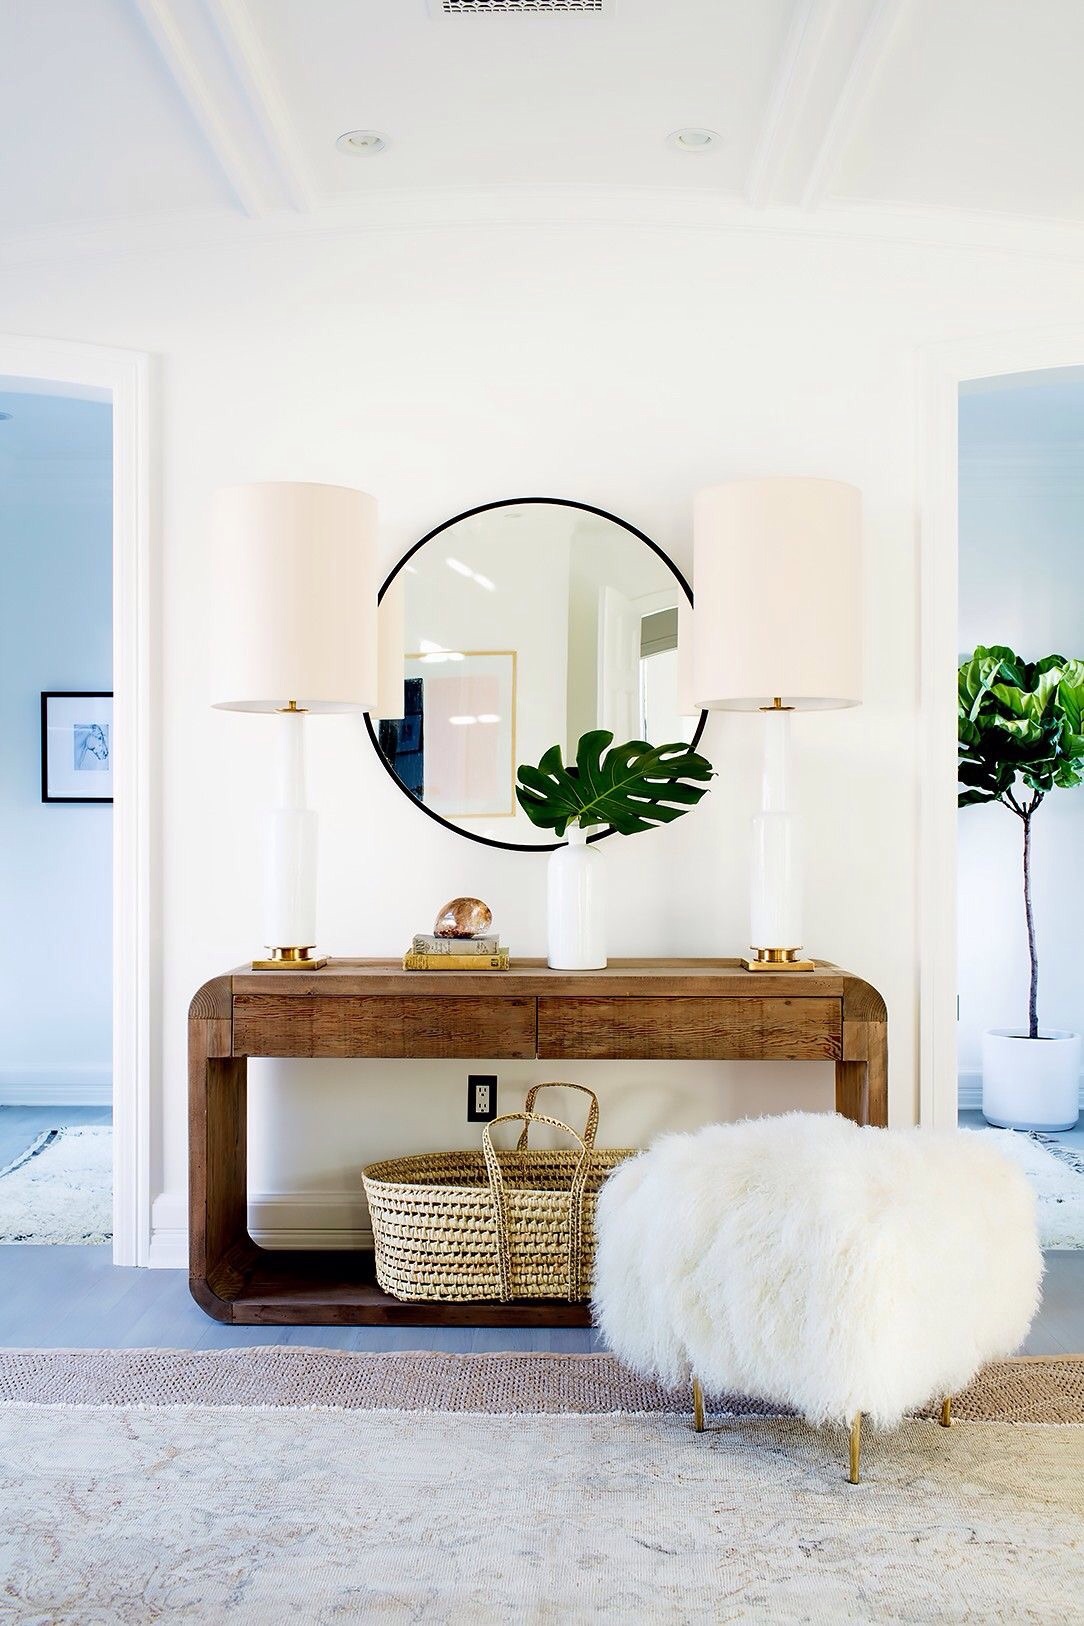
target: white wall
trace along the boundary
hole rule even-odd
[[[251,829],[269,787],[265,720],[211,712],[207,663],[208,495],[219,482],[275,477],[352,482],[380,496],[385,563],[443,518],[489,498],[544,492],[592,502],[632,520],[688,569],[692,493],[729,475],[820,474],[854,482],[865,493],[867,682],[862,709],[803,717],[797,732],[810,834],[807,946],[849,966],[882,988],[890,1011],[892,1122],[911,1123],[916,1113],[917,568],[916,346],[943,338],[1077,319],[1079,265],[912,241],[851,242],[748,220],[748,229],[489,224],[478,224],[288,235],[254,228],[251,243],[81,261],[0,270],[3,327],[148,349],[161,355],[162,567],[159,649],[162,663],[162,1026],[154,1180],[161,1224],[179,1219],[185,1187],[185,1012],[193,989],[258,948],[258,884]],[[313,790],[322,815],[321,946],[334,953],[393,954],[447,895],[476,892],[492,904],[516,953],[544,951],[544,858],[487,850],[441,829],[406,803],[375,758],[359,721],[319,717],[311,726]],[[755,718],[714,717],[702,744],[721,772],[703,806],[670,828],[604,844],[610,881],[613,954],[735,954],[746,946],[746,826],[755,795]],[[357,1163],[382,1151],[466,1141],[464,1064],[269,1065],[258,1068],[252,1178],[262,1192],[355,1190]],[[802,1105],[820,1109],[831,1101],[831,1068],[601,1066],[604,1138],[642,1140],[664,1124]]]
[[[0,849],[3,878],[0,945],[0,1102],[111,1100],[112,809],[108,806],[42,804],[40,762],[40,692],[111,689],[111,411],[106,403],[19,392],[16,381],[3,381],[0,410],[12,416],[0,425],[0,731],[4,744],[0,789]]]
[[[986,381],[961,391],[960,411],[960,651],[967,654],[979,643],[1005,643],[1030,660],[1055,651],[1072,658],[1084,656],[1084,374],[1068,370],[1055,374]],[[959,1066],[969,1103],[981,1070],[981,1034],[988,1027],[1026,1025],[1029,971],[1022,893],[1022,825],[1009,810],[994,806],[963,809],[959,816]],[[1042,1026],[1080,1030],[1084,1023],[1084,990],[1079,973],[1080,920],[1084,917],[1084,865],[1080,860],[1084,826],[1084,789],[1051,794],[1037,814],[1032,829],[1032,877],[1040,962],[1039,1013]]]

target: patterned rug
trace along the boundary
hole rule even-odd
[[[690,1393],[668,1390],[640,1378],[610,1355],[532,1353],[455,1355],[432,1352],[373,1354],[331,1349],[270,1345],[210,1351],[135,1349],[75,1350],[0,1350],[0,1402],[50,1405],[163,1407],[208,1405],[267,1409],[291,1407],[508,1414],[688,1414]],[[959,1420],[1039,1424],[1084,1424],[1084,1356],[1022,1358],[991,1363],[952,1404]],[[709,1396],[709,1408],[714,1418],[788,1415],[785,1410],[744,1395]]]
[[[771,1622],[779,1626],[898,1623],[1079,1625],[1084,1619],[1084,1428],[964,1421],[947,1430],[920,1419],[867,1443],[863,1485],[845,1484],[845,1434],[785,1418],[716,1416],[700,1436],[676,1413],[508,1413],[279,1406],[8,1404],[0,1409],[0,1619],[63,1626],[191,1626],[191,1622],[259,1626],[371,1621],[459,1626]]]
[[[988,1128],[961,1132],[981,1134],[1025,1172],[1037,1194],[1040,1243],[1043,1249],[1084,1249],[1084,1159],[1072,1148],[1053,1136],[1034,1131],[1028,1132]]]
[[[50,1129],[39,1135],[27,1149],[0,1171],[0,1244],[99,1244],[112,1239],[112,1129],[107,1126],[82,1126]]]

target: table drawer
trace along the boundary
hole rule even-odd
[[[496,998],[447,996],[319,998],[300,995],[238,994],[233,1001],[233,1054],[238,1055],[287,1057],[428,1058],[531,1058],[535,1057],[536,1005],[534,998]]]
[[[842,1052],[842,1003],[834,998],[757,999],[601,997],[542,998],[538,999],[538,1057],[548,1059],[717,1059],[721,1060],[838,1059]]]

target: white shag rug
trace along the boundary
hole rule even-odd
[[[193,1622],[248,1626],[372,1621],[456,1626],[764,1622],[785,1626],[836,1626],[840,1623],[1067,1623],[1084,1620],[1084,1428],[907,1420],[897,1432],[868,1440],[862,1486],[845,1484],[845,1434],[786,1419],[716,1419],[703,1435],[675,1415],[491,1415],[291,1408],[10,1405],[0,1406],[0,1619],[64,1626],[190,1626]]]
[[[0,1244],[91,1244],[108,1242],[112,1235],[112,1129],[107,1126],[82,1126],[51,1129],[38,1136],[31,1146],[0,1172]]]
[[[1084,1159],[1074,1150],[1054,1137],[1039,1133],[988,1128],[961,1132],[982,1135],[1024,1171],[1037,1194],[1040,1246],[1044,1249],[1084,1249]]]

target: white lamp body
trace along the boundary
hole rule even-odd
[[[790,712],[767,711],[762,715],[764,748],[761,809],[752,822],[751,892],[750,897],[750,945],[758,952],[777,950],[799,951],[803,943],[801,822],[790,806],[791,793]]]
[[[764,712],[762,807],[753,820],[750,913],[751,970],[771,966],[808,969],[813,963],[798,957],[803,942],[801,824],[795,810],[789,746],[791,712],[849,707],[860,703],[862,682],[861,609],[861,496],[851,485],[820,479],[786,478],[734,481],[697,494],[694,517],[694,571],[696,610],[692,687],[695,703],[708,709]]]
[[[270,950],[311,949],[316,945],[317,815],[307,804],[305,764],[305,713],[284,712],[273,720],[277,736],[278,793],[276,805],[265,813],[262,846],[263,870],[263,942]]]
[[[317,815],[306,805],[304,719],[307,712],[346,712],[370,710],[377,702],[376,569],[376,504],[369,495],[351,488],[303,483],[269,482],[225,488],[216,493],[212,512],[215,611],[219,624],[215,645],[217,706],[223,709],[276,713],[278,798],[263,822],[263,937],[271,958],[254,964],[318,965],[310,952],[316,941]]]

